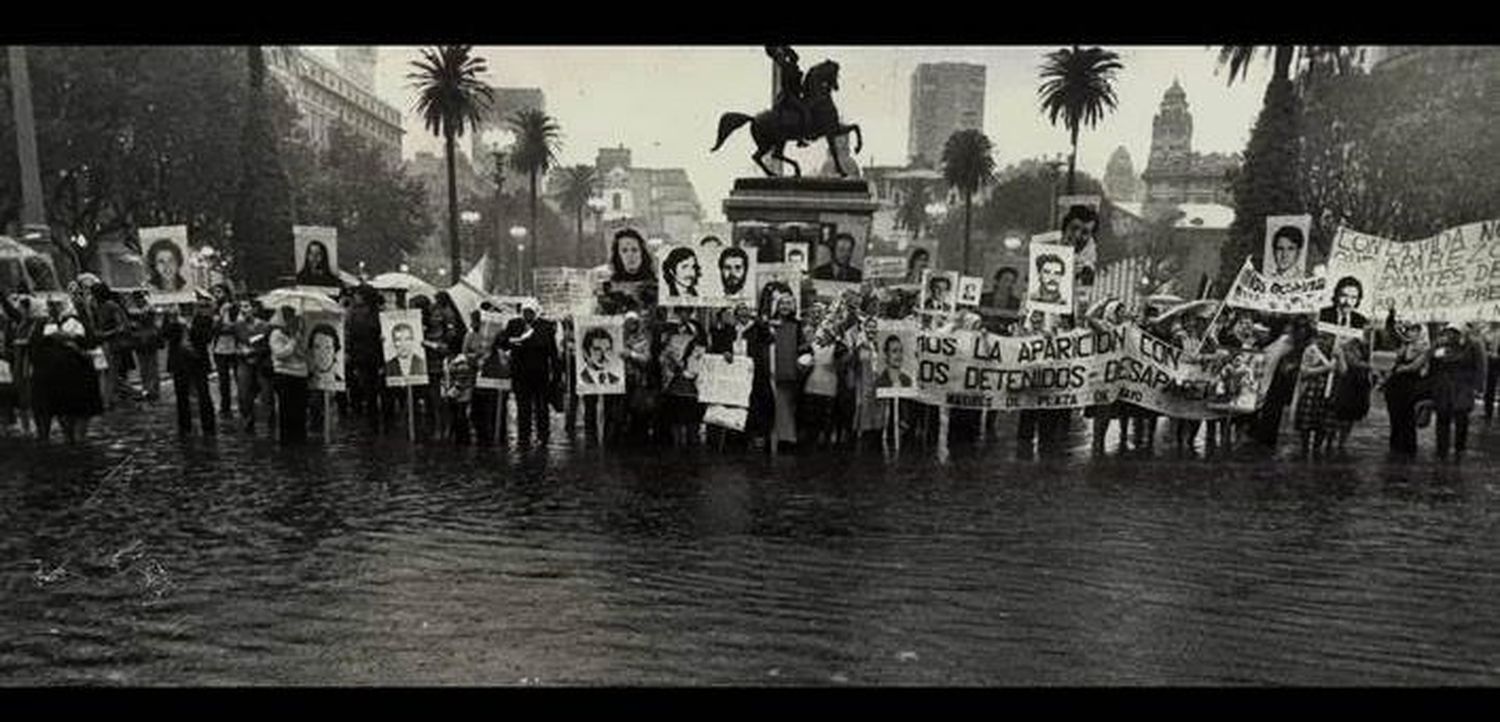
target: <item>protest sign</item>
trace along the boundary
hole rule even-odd
[[[875,340],[875,349],[878,356],[877,366],[880,370],[876,380],[876,398],[915,397],[919,391],[916,382],[918,374],[918,361],[917,348],[918,324],[912,321],[880,320],[876,323]]]
[[[1099,195],[1066,195],[1058,198],[1062,243],[1074,249],[1073,278],[1080,303],[1086,305],[1090,302],[1096,274],[1097,256],[1096,234],[1098,229],[1100,208],[1103,200]]]
[[[955,312],[957,307],[956,293],[960,275],[957,271],[937,271],[928,269],[923,271],[919,293],[919,307],[924,313],[947,314]]]
[[[748,407],[753,384],[754,360],[747,356],[734,356],[727,362],[722,354],[705,354],[702,358],[697,387],[699,399],[701,403],[735,407]]]
[[[481,312],[479,329],[474,332],[481,334],[482,346],[485,351],[476,379],[476,389],[510,390],[511,386],[509,356],[507,351],[495,347],[495,341],[504,330],[510,319],[518,317],[520,301],[518,299],[513,307],[510,303],[495,303],[506,310],[499,312]]]
[[[758,264],[755,269],[756,289],[756,307],[759,314],[766,319],[775,316],[775,309],[779,299],[786,296],[790,296],[797,318],[801,318],[802,298],[802,271],[788,264]]]
[[[972,276],[961,276],[958,284],[957,305],[963,307],[975,307],[979,305],[984,283],[982,277]]]
[[[705,424],[726,428],[736,431],[744,431],[748,418],[748,409],[739,407],[731,407],[720,405],[708,405],[705,409],[703,419]]]
[[[864,263],[864,278],[878,285],[889,285],[898,284],[904,281],[906,276],[907,260],[905,256],[866,256]]]
[[[697,307],[713,305],[705,297],[703,285],[704,267],[700,260],[700,249],[686,245],[670,245],[662,248],[661,261],[655,268],[658,292],[658,303],[663,306],[682,306]]]
[[[188,272],[186,265],[190,257],[186,225],[147,228],[139,229],[140,247],[145,250],[144,257],[147,270],[147,283],[152,303],[158,305],[190,303],[195,302],[195,275]]]
[[[1367,318],[1384,315],[1386,308],[1375,306],[1385,249],[1392,242],[1387,239],[1341,227],[1335,232],[1331,245],[1327,265],[1327,276],[1334,282],[1335,293],[1344,285],[1356,285],[1359,292],[1359,301],[1353,309]]]
[[[1083,407],[1123,400],[1178,418],[1216,418],[1228,412],[1211,407],[1218,380],[1216,369],[1189,356],[1187,352],[1130,324],[1105,330],[1081,329],[1051,336],[1007,337],[971,330],[920,336],[918,381],[924,399],[943,406],[1007,410]]]
[[[299,286],[305,286],[335,293],[342,285],[337,275],[338,266],[337,261],[338,241],[336,228],[320,226],[293,226],[295,283]]]
[[[1299,278],[1307,275],[1306,265],[1311,215],[1267,216],[1263,254],[1262,271],[1267,277],[1280,279]]]
[[[1318,313],[1328,296],[1328,278],[1321,276],[1298,278],[1279,278],[1269,277],[1256,270],[1247,257],[1226,296],[1224,306],[1257,310],[1269,313],[1294,315]]]
[[[576,364],[575,388],[578,395],[615,395],[624,393],[624,360],[620,353],[624,346],[623,317],[615,316],[578,316],[574,322]]]
[[[305,314],[309,366],[308,389],[326,391],[345,391],[345,330],[343,313],[308,309]]]
[[[903,283],[914,288],[923,283],[924,276],[923,272],[929,269],[937,270],[939,258],[936,241],[913,241],[908,243],[905,251],[906,267]]]
[[[387,386],[419,386],[428,384],[428,372],[425,355],[422,348],[423,336],[423,325],[420,311],[415,309],[382,311],[380,317],[383,347],[384,375]]]
[[[810,243],[803,241],[793,241],[783,244],[783,262],[799,269],[805,273],[810,270]]]
[[[10,362],[0,358],[0,384],[10,384],[14,383],[14,380]]]
[[[1038,243],[1034,239],[1030,246],[1030,266],[1026,303],[1027,311],[1041,311],[1057,314],[1072,314],[1074,305],[1073,272],[1075,259],[1074,248],[1064,244]]]
[[[542,310],[542,314],[550,318],[559,319],[572,315],[588,315],[594,312],[595,303],[592,273],[590,269],[559,267],[533,269],[533,288]]]
[[[1372,266],[1378,269],[1376,280],[1362,290],[1372,298],[1367,307],[1372,314],[1381,314],[1393,306],[1397,317],[1407,321],[1441,321],[1500,320],[1500,220],[1489,220],[1446,229],[1429,238],[1406,242],[1395,242],[1368,236],[1344,238],[1351,243],[1359,241],[1365,256],[1378,255],[1378,261],[1351,269],[1330,264],[1330,274],[1340,278]]]

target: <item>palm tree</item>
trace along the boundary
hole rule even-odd
[[[462,274],[462,262],[458,237],[458,215],[455,173],[455,140],[463,136],[466,130],[478,128],[493,98],[492,89],[478,77],[487,70],[486,60],[472,55],[472,45],[448,45],[423,50],[423,60],[410,63],[418,70],[407,75],[418,92],[415,108],[428,130],[444,138],[448,187],[448,229],[453,279],[457,280]]]
[[[567,168],[563,180],[563,185],[560,195],[560,202],[563,209],[575,214],[577,243],[575,257],[579,266],[584,265],[583,214],[590,198],[594,197],[598,180],[594,165],[580,164]]]
[[[556,152],[559,147],[560,129],[555,120],[540,110],[529,109],[518,112],[507,121],[517,137],[509,158],[511,169],[528,174],[530,182],[530,229],[533,234],[538,234],[538,176],[543,174],[557,162]],[[535,258],[540,238],[534,235],[531,244],[533,258]]]
[[[1094,128],[1108,110],[1116,108],[1117,99],[1113,86],[1115,73],[1123,68],[1116,53],[1096,47],[1084,49],[1074,46],[1049,53],[1040,73],[1042,83],[1038,90],[1043,111],[1052,125],[1056,126],[1061,118],[1064,126],[1069,132],[1072,151],[1069,160],[1067,193],[1074,194],[1079,129],[1084,125]]]
[[[981,131],[974,129],[958,130],[947,139],[942,154],[943,176],[950,186],[959,190],[964,200],[963,270],[966,274],[969,269],[969,253],[971,226],[972,196],[982,187],[993,181],[995,167],[991,142]]]

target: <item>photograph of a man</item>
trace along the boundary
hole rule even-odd
[[[929,270],[925,272],[926,280],[923,286],[924,297],[921,302],[923,310],[933,312],[953,312],[956,308],[953,291],[955,283],[956,272],[934,272]]]
[[[785,263],[794,266],[801,272],[806,273],[808,268],[807,249],[807,243],[787,243],[784,248],[785,250]]]
[[[723,250],[720,254],[718,260],[721,286],[725,297],[737,297],[745,295],[745,287],[748,280],[750,263],[748,254],[743,249],[736,247],[731,247]]]
[[[913,386],[912,377],[903,370],[905,363],[905,344],[901,336],[897,334],[889,334],[884,340],[881,346],[881,353],[884,369],[877,379],[876,388],[900,387],[904,388]]]
[[[1263,272],[1268,276],[1279,278],[1300,278],[1306,276],[1306,241],[1310,224],[1310,216],[1272,216],[1267,218],[1267,231],[1262,264]]]
[[[1353,276],[1344,276],[1336,282],[1333,293],[1332,304],[1319,310],[1319,321],[1359,329],[1367,328],[1368,318],[1356,310],[1362,301],[1363,291],[1361,282]]]
[[[386,359],[385,376],[389,378],[426,377],[425,357],[420,351],[413,324],[402,321],[391,326],[390,337],[395,353]]]
[[[584,363],[580,373],[580,392],[586,393],[591,387],[604,387],[613,388],[621,385],[622,378],[618,369],[614,369],[615,363],[615,341],[609,330],[603,327],[594,327],[586,329],[581,345]]]
[[[1074,280],[1071,271],[1075,258],[1073,248],[1064,244],[1033,243],[1030,247],[1030,270],[1027,297],[1027,308],[1058,314],[1072,313]]]
[[[1066,274],[1066,264],[1060,256],[1048,253],[1038,257],[1035,264],[1038,275],[1038,291],[1034,298],[1037,302],[1048,303],[1062,303],[1064,299],[1061,290],[1062,279]]]
[[[855,266],[855,239],[850,233],[838,233],[832,237],[832,258],[826,263],[814,269],[811,275],[814,280],[823,280],[861,283],[863,274],[861,270]]]

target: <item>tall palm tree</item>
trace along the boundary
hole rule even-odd
[[[492,89],[478,77],[487,71],[486,60],[471,54],[472,45],[447,45],[421,51],[424,59],[410,63],[418,70],[407,75],[418,92],[415,108],[428,130],[444,139],[448,188],[448,230],[453,279],[462,277],[462,262],[458,237],[458,215],[455,173],[455,141],[468,130],[478,128],[493,99]]]
[[[946,142],[942,154],[943,176],[948,184],[959,191],[964,200],[963,270],[966,274],[969,269],[969,254],[971,227],[972,197],[982,187],[993,181],[995,168],[991,142],[981,131],[974,129],[958,130],[950,136]]]
[[[1052,125],[1056,126],[1060,120],[1069,132],[1072,150],[1069,160],[1067,193],[1074,194],[1078,135],[1082,126],[1095,127],[1108,110],[1113,110],[1118,102],[1113,86],[1116,72],[1124,68],[1116,53],[1096,47],[1084,49],[1074,46],[1049,53],[1040,73],[1042,83],[1038,90],[1043,111]]]
[[[490,153],[492,165],[490,177],[495,186],[495,201],[494,217],[496,221],[496,229],[493,242],[488,250],[490,260],[487,267],[486,290],[498,289],[502,278],[501,271],[501,259],[504,246],[505,230],[503,220],[505,215],[504,190],[506,159],[506,152],[497,150]]]
[[[1325,64],[1336,74],[1349,72],[1363,55],[1357,48],[1352,46],[1305,46],[1283,45],[1267,47],[1240,45],[1226,45],[1219,48],[1218,64],[1219,68],[1228,70],[1228,84],[1245,79],[1257,54],[1270,57],[1273,62],[1273,80],[1292,81],[1292,66]]]
[[[557,163],[556,153],[559,147],[560,129],[555,120],[540,110],[529,109],[518,112],[507,121],[517,137],[509,158],[511,169],[528,174],[530,182],[529,214],[531,233],[538,234],[538,177]],[[535,259],[540,239],[534,236],[531,243],[532,255]]]
[[[584,265],[583,215],[589,200],[596,195],[598,180],[594,165],[580,164],[567,168],[563,180],[563,184],[559,199],[563,209],[571,212],[575,215],[577,245],[575,249],[575,258],[578,265]]]

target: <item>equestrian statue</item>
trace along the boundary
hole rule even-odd
[[[793,140],[801,147],[819,138],[825,138],[836,169],[841,177],[848,177],[840,161],[834,139],[853,132],[856,142],[854,153],[862,151],[862,135],[858,124],[841,124],[838,111],[832,100],[832,93],[838,90],[838,64],[828,59],[810,68],[804,76],[798,65],[798,55],[788,46],[767,46],[765,50],[780,72],[780,83],[773,107],[754,116],[733,112],[725,113],[720,117],[717,141],[710,152],[717,151],[734,131],[749,122],[756,147],[751,159],[769,176],[777,176],[763,161],[767,155],[791,166],[796,177],[802,176],[799,164],[784,155],[785,143]]]

